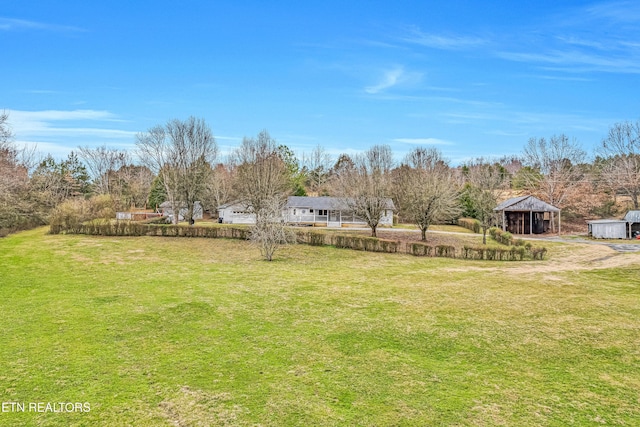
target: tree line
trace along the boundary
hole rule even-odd
[[[355,215],[365,220],[374,236],[389,199],[394,200],[398,221],[416,224],[425,240],[427,230],[432,224],[451,221],[462,216],[478,219],[485,233],[494,220],[493,207],[510,192],[526,192],[562,209],[564,218],[606,217],[615,215],[621,201],[628,201],[626,207],[639,209],[640,187],[640,121],[615,123],[591,157],[575,139],[563,135],[532,138],[524,145],[521,155],[495,159],[477,158],[454,167],[436,147],[417,147],[398,162],[389,145],[375,145],[361,153],[334,157],[320,145],[298,156],[286,145],[279,144],[266,130],[253,137],[246,137],[231,154],[222,159],[212,131],[203,119],[192,117],[185,120],[174,119],[136,135],[136,150],[128,151],[106,147],[79,147],[61,161],[47,155],[43,157],[33,149],[16,147],[11,130],[9,114],[0,115],[0,231],[6,232],[51,222],[54,217],[82,211],[87,218],[93,215],[115,215],[116,210],[129,210],[132,206],[156,208],[167,201],[175,213],[185,207],[190,221],[196,201],[215,214],[217,206],[234,201],[242,201],[258,220],[256,229],[271,227],[289,195],[335,196],[344,198]]]

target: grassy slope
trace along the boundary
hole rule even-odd
[[[240,241],[157,238],[108,238],[77,236],[48,236],[40,229],[0,239],[0,402],[91,402],[91,412],[83,414],[0,413],[0,425],[258,425],[561,425],[634,424],[640,417],[638,394],[640,387],[640,268],[585,271],[536,272],[537,262],[522,270],[523,263],[488,263],[377,254],[301,246],[287,248],[272,264],[260,260],[257,251]],[[558,246],[551,256],[561,256],[568,246]]]

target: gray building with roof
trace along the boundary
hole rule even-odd
[[[500,203],[493,211],[500,215],[500,223],[503,231],[507,231],[514,234],[540,234],[549,230],[551,223],[554,218],[553,214],[557,213],[558,234],[561,229],[561,213],[560,209],[545,202],[533,196],[527,195],[508,199]]]
[[[630,239],[640,234],[640,210],[632,210],[627,212],[627,213],[623,219],[605,219],[588,221],[588,235],[594,238],[613,239]]]
[[[295,225],[301,225],[335,227],[366,226],[366,221],[354,215],[350,210],[346,199],[335,197],[323,197],[289,196],[283,212],[283,219],[288,223]],[[255,223],[255,216],[249,206],[241,201],[228,204],[218,207],[220,217],[224,223],[247,224]],[[395,207],[391,199],[387,199],[385,212],[380,221],[380,226],[392,226]]]

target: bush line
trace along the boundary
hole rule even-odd
[[[474,233],[479,234],[481,231],[481,226],[480,222],[476,219],[470,218],[459,218],[457,221],[457,225],[458,225],[465,228],[470,230]]]
[[[315,246],[327,246],[372,252],[393,253],[401,252],[417,256],[454,258],[461,259],[508,261],[543,260],[548,249],[534,247],[529,243],[502,248],[465,246],[460,250],[448,245],[437,245],[433,246],[422,242],[405,242],[369,237],[322,233],[307,231],[296,231],[296,239],[297,243]],[[81,224],[65,229],[59,226],[50,226],[50,234],[77,234],[111,236],[153,236],[176,237],[225,238],[244,240],[248,240],[250,236],[250,228],[218,227],[201,227],[174,225],[163,225],[122,221],[114,223],[91,223]]]

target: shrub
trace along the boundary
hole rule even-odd
[[[462,250],[462,258],[467,259],[476,259],[481,260],[485,258],[485,252],[486,248],[484,247],[473,247],[465,245]]]
[[[498,228],[493,227],[489,229],[490,236],[497,242],[501,244],[509,246],[513,244],[514,240],[513,235],[509,232],[505,232]]]
[[[398,251],[399,242],[371,237],[350,236],[344,235],[334,235],[332,239],[333,245],[338,248],[344,248],[367,251],[374,252],[379,252],[394,253]]]
[[[522,239],[518,238],[513,240],[513,244],[516,246],[525,246],[525,241]]]
[[[535,260],[540,260],[544,259],[544,257],[547,251],[547,249],[543,247],[541,248],[537,248],[537,247],[531,249],[532,258]]]
[[[307,244],[313,246],[321,246],[325,245],[325,234],[321,233],[311,232],[296,231],[296,239],[298,243]]]
[[[68,199],[54,208],[50,216],[50,234],[58,234],[67,231],[76,232],[84,221],[90,220],[89,215],[88,203],[85,199],[78,198]]]
[[[115,202],[110,195],[103,194],[105,195],[97,195],[90,198],[88,202],[88,215],[91,219],[95,219],[110,220],[116,217]]]
[[[440,257],[444,257],[455,258],[456,254],[456,251],[454,246],[446,245],[437,245],[435,248],[435,252],[436,256]]]
[[[325,245],[325,235],[321,233],[309,233],[309,240],[307,243],[313,246],[321,246]]]
[[[108,195],[98,195],[89,199],[77,198],[67,199],[55,208],[54,208],[49,217],[50,231],[51,234],[58,234],[62,232],[70,232],[77,233],[85,222],[98,220],[102,222],[109,221],[115,216],[114,200]]]
[[[486,260],[513,261],[526,259],[527,252],[524,247],[511,246],[510,248],[502,248],[480,247],[464,246],[463,248],[461,257],[465,259]]]
[[[433,247],[429,245],[422,243],[407,243],[407,252],[415,256],[433,256]]]
[[[459,226],[461,226],[470,230],[474,232],[475,233],[480,233],[481,229],[481,227],[480,223],[477,219],[469,218],[459,218],[457,222]]]
[[[496,233],[498,232],[498,228],[494,227],[490,227],[488,230],[488,232],[491,238],[496,239]]]

